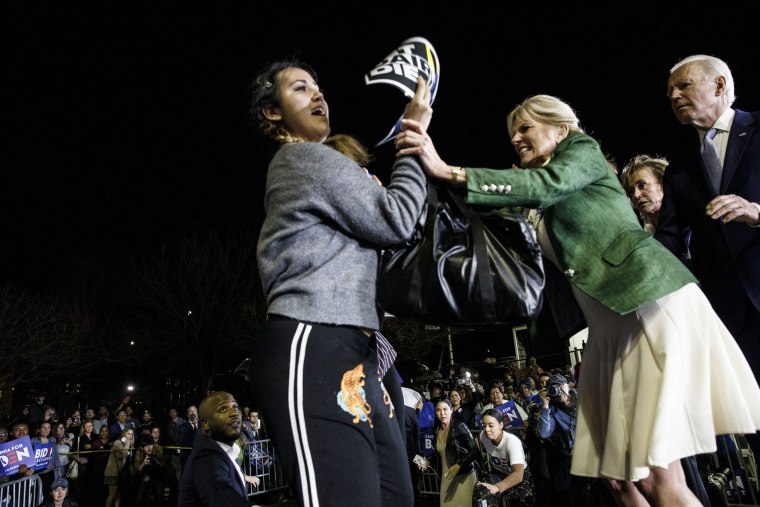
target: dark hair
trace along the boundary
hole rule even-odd
[[[503,413],[499,410],[494,408],[490,408],[483,412],[482,417],[489,416],[494,418],[495,419],[499,422],[503,423]]]
[[[153,438],[149,435],[141,435],[140,440],[140,447],[143,447],[154,444],[154,442]]]
[[[434,405],[435,406],[436,406],[440,403],[444,403],[448,405],[450,409],[451,408],[454,408],[453,407],[449,399],[442,397],[443,398],[438,398],[433,401]]]
[[[502,394],[505,394],[505,391],[504,384],[498,381],[492,381],[489,386],[489,392],[495,388],[499,390]]]
[[[295,140],[286,130],[267,119],[263,113],[264,108],[280,106],[279,85],[282,71],[291,68],[298,68],[307,72],[317,81],[317,75],[311,66],[296,59],[283,59],[269,64],[258,73],[256,78],[252,82],[250,87],[251,99],[250,114],[257,123],[260,131],[266,136],[278,142],[287,142]]]

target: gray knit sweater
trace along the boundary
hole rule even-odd
[[[267,177],[265,203],[266,217],[259,237],[257,251],[258,266],[268,305],[268,312],[309,322],[379,329],[379,320],[375,302],[379,250],[408,240],[426,202],[426,178],[415,158],[405,157],[396,160],[390,183],[385,187],[380,187],[354,162],[331,148],[318,143],[290,143],[281,146],[270,163]]]

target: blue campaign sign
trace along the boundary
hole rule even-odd
[[[34,468],[37,470],[42,470],[48,468],[51,462],[53,455],[54,444],[50,443],[41,443],[34,446],[34,454],[35,462]]]
[[[501,411],[504,415],[503,421],[505,427],[522,428],[524,422],[517,409],[514,401],[510,400],[494,408]]]
[[[0,445],[0,476],[5,475],[12,475],[18,471],[19,465],[24,464],[31,468],[35,467],[36,462],[30,439],[27,435],[18,439],[6,442]]]
[[[429,427],[420,429],[420,447],[423,457],[429,457],[434,455],[435,451],[434,445],[436,436],[434,427]]]
[[[503,416],[503,423],[506,428],[522,428],[524,423],[524,422],[513,400],[509,400],[502,404],[493,408],[502,412]],[[474,417],[477,428],[482,430],[482,415],[475,415]]]

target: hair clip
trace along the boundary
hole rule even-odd
[[[268,89],[271,88],[272,84],[269,80],[261,81],[257,80],[255,84],[256,84],[256,87],[260,87],[263,86]]]

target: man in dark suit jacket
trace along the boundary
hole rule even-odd
[[[220,391],[212,394],[203,400],[200,406],[200,422],[205,435],[197,439],[183,471],[178,506],[200,506],[221,505],[233,507],[250,507],[251,503],[248,499],[243,472],[237,464],[236,457],[240,450],[235,441],[240,437],[241,419],[241,412],[232,394]]]
[[[180,458],[181,469],[183,470],[188,459],[197,439],[204,434],[198,415],[198,408],[191,404],[187,409],[187,420],[180,424],[178,431],[178,438],[181,449]]]
[[[664,197],[659,217],[656,237],[675,253],[683,249],[682,237],[685,229],[691,229],[690,250],[694,271],[706,296],[743,351],[756,377],[760,378],[760,229],[760,121],[760,112],[750,113],[730,108],[734,98],[734,85],[730,70],[723,60],[703,55],[696,55],[685,59],[672,68],[668,86],[668,92],[672,108],[679,121],[698,129],[699,135],[682,157],[673,159],[664,176]],[[720,189],[712,189],[701,156],[701,143],[708,129],[719,129],[714,142],[723,165]]]
[[[699,134],[681,159],[673,158],[664,176],[664,195],[655,237],[677,255],[683,252],[683,232],[690,228],[691,234],[689,247],[694,271],[707,298],[742,350],[756,378],[760,379],[760,203],[760,112],[750,113],[730,108],[735,99],[732,74],[726,63],[712,56],[694,55],[683,59],[671,69],[668,90],[671,106],[678,120],[695,128]],[[712,128],[718,130],[713,140],[722,166],[719,188],[710,183],[701,153],[705,135]],[[747,436],[756,459],[760,462],[760,433]]]

